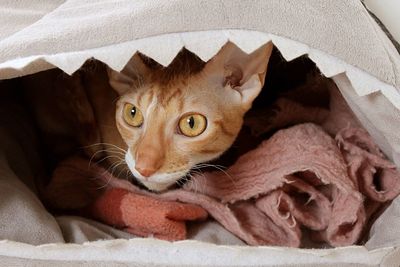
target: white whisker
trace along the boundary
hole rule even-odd
[[[235,182],[232,176],[227,172],[223,169],[228,169],[224,166],[215,164],[199,163],[200,164],[196,164],[193,168],[200,170],[200,168],[205,167],[211,167],[216,169],[224,173],[230,180],[235,188],[237,187]],[[204,178],[204,175],[203,176]]]
[[[114,163],[106,170],[101,174],[101,176],[108,172],[110,173],[109,171],[113,166],[117,166],[122,163],[124,162],[120,161],[115,163]],[[106,183],[102,186],[97,189],[102,189],[107,187],[110,182],[112,178],[111,176]],[[111,175],[112,176],[113,176],[112,172]]]
[[[96,143],[91,145],[80,147],[83,148],[89,148],[95,146],[100,146],[104,145],[106,146],[110,146],[124,153],[126,153],[126,150],[123,149],[116,145],[109,143],[103,143],[99,142],[101,143]]]
[[[114,155],[110,155],[110,156],[105,157],[101,159],[96,162],[95,163],[95,164],[99,164],[105,160],[111,158],[116,158],[120,160],[120,161],[124,161],[124,159],[120,157]],[[89,166],[91,165],[91,161],[89,161]]]

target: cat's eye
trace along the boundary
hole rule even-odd
[[[204,115],[198,114],[190,114],[181,118],[179,122],[179,129],[182,134],[189,137],[194,137],[199,135],[204,132],[207,126],[207,120]]]
[[[124,105],[123,112],[123,117],[126,123],[134,127],[140,127],[143,123],[144,119],[142,114],[140,110],[135,106],[133,104],[127,103]]]

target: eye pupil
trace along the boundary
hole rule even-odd
[[[136,107],[134,107],[130,110],[132,111],[130,112],[132,117],[135,117],[136,113]]]
[[[193,130],[195,122],[193,116],[190,116],[187,121],[191,129],[192,128]]]

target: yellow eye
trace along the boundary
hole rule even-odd
[[[143,123],[144,118],[140,110],[135,106],[131,104],[128,103],[124,105],[123,112],[123,117],[126,123],[134,127],[140,127]]]
[[[181,118],[179,122],[179,129],[182,134],[189,137],[194,137],[199,135],[205,131],[207,125],[207,121],[206,119],[203,115],[197,114],[190,114]]]

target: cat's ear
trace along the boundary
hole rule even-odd
[[[150,70],[148,66],[144,63],[139,55],[135,54],[120,73],[109,68],[108,69],[109,83],[120,96],[124,94],[133,88],[138,87],[143,84],[149,79],[150,75]]]
[[[253,101],[258,95],[263,87],[268,64],[273,47],[272,43],[265,44],[250,54],[244,52],[230,41],[220,50],[220,52],[207,63],[204,70],[212,81],[218,83],[224,87],[229,87],[238,92],[237,96],[240,100],[242,104],[246,109],[250,108]]]

